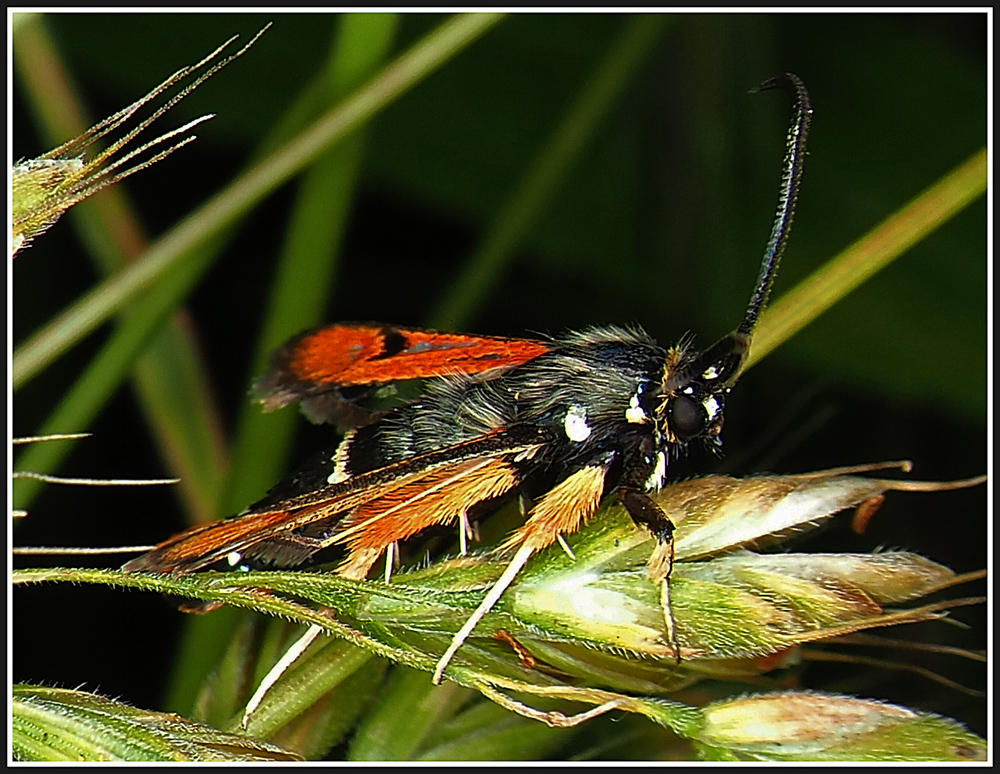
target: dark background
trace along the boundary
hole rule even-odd
[[[737,324],[753,283],[775,202],[788,102],[777,95],[746,96],[750,87],[779,71],[797,72],[810,88],[816,114],[796,224],[775,291],[779,295],[983,146],[986,139],[986,22],[984,14],[717,15],[675,16],[484,304],[463,328],[482,333],[520,335],[605,323],[640,323],[663,343],[693,330],[705,346]],[[985,199],[980,199],[746,375],[728,402],[724,460],[696,454],[671,475],[710,470],[796,472],[881,460],[913,459],[916,479],[949,480],[987,471],[987,268]],[[375,119],[327,320],[380,320],[425,325],[433,308],[623,23],[623,17],[600,15],[520,15],[509,18]],[[169,127],[209,111],[218,117],[198,129],[198,141],[124,184],[150,237],[160,234],[231,179],[327,53],[334,17],[313,15],[66,15],[48,17],[52,33],[96,119],[120,109],[184,64],[193,63],[235,32],[245,40],[270,19],[275,24],[250,52],[200,88],[165,119]],[[151,708],[159,707],[180,617],[152,595],[62,586],[15,591],[14,680],[94,689]],[[225,421],[246,398],[254,340],[295,184],[258,206],[188,300]],[[864,536],[850,534],[843,517],[807,547],[815,551],[908,548],[962,572],[987,566],[986,488],[942,494],[892,494]],[[176,498],[151,490],[48,488],[14,536],[18,544],[112,545],[161,539],[184,525]],[[98,281],[69,220],[64,218],[14,263],[14,345]],[[120,391],[60,470],[65,476],[168,476],[129,388]],[[804,685],[852,691],[955,717],[985,733],[984,701],[903,673],[872,669],[855,683],[857,668],[813,667],[803,674]],[[31,435],[103,340],[104,331],[87,339],[15,396],[14,433]],[[985,608],[955,610],[967,631],[937,623],[913,635],[921,639],[982,649],[986,641]],[[889,650],[880,656],[921,663],[968,686],[985,687],[984,668],[953,658]],[[30,157],[46,151],[14,82],[14,157]],[[405,16],[396,49],[400,51],[442,20],[435,15]],[[298,457],[322,447],[331,436],[304,423]],[[960,594],[984,593],[970,584]]]

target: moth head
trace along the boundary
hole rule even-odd
[[[725,399],[736,380],[749,352],[750,337],[737,331],[724,338],[702,353],[686,351],[681,345],[672,349],[668,357],[661,392],[662,400],[659,413],[664,421],[667,435],[670,440],[681,443],[700,438],[716,443],[723,427]]]

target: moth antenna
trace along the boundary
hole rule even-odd
[[[736,332],[748,337],[752,335],[759,315],[766,305],[773,282],[792,224],[806,152],[806,144],[812,113],[808,91],[802,81],[794,74],[787,73],[768,80],[753,89],[753,93],[780,88],[788,92],[794,99],[792,118],[788,129],[779,198],[772,230],[765,251],[758,279],[744,318]]]

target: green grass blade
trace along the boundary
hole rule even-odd
[[[378,702],[361,724],[353,739],[348,755],[350,761],[411,760],[421,746],[425,737],[441,719],[453,713],[470,698],[470,691],[454,683],[437,686],[430,684],[425,673],[410,669],[396,669],[387,682]],[[419,713],[414,713],[414,707],[420,707]]]

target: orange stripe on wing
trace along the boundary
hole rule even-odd
[[[212,565],[234,552],[266,557],[278,552],[269,549],[268,543],[283,543],[290,548],[296,544],[304,557],[332,543],[333,539],[309,538],[294,534],[298,530],[328,520],[334,520],[344,513],[424,475],[426,471],[412,471],[380,480],[373,475],[359,477],[325,489],[281,501],[261,510],[241,514],[222,520],[192,527],[157,545],[154,549],[124,565],[124,572],[161,572],[182,573],[193,572]]]
[[[430,526],[454,523],[474,504],[500,496],[514,488],[519,482],[517,471],[503,459],[465,460],[434,471],[356,509],[344,523],[345,530],[338,535],[337,542],[347,542],[351,553],[337,572],[348,577],[359,578],[366,576],[372,565],[389,545],[412,536]]]
[[[459,372],[473,374],[496,368],[509,367],[523,363],[549,350],[550,346],[544,342],[520,339],[484,337],[375,325],[334,325],[306,333],[290,341],[276,353],[275,366],[300,383],[335,386],[356,386],[387,383],[400,380],[435,377]]]
[[[516,472],[501,460],[532,454],[539,447],[517,431],[499,430],[492,433],[365,473],[308,493],[263,505],[224,520],[196,526],[174,536],[122,567],[125,572],[186,573],[209,567],[234,552],[282,566],[296,565],[317,551],[336,542],[349,542],[371,529],[375,530],[367,547],[383,546],[418,532],[420,523],[440,523],[461,514],[458,505],[472,506],[475,502],[501,494],[517,484]],[[399,511],[410,502],[425,510],[408,521]],[[430,520],[430,508],[445,508],[441,522]]]
[[[231,552],[240,551],[248,545],[280,532],[286,531],[293,515],[287,510],[272,510],[191,527],[161,543],[152,550],[125,564],[122,569],[126,572],[188,573],[209,566],[222,559]],[[316,504],[309,509],[313,511],[322,508],[322,504]],[[296,516],[308,516],[304,507]]]

